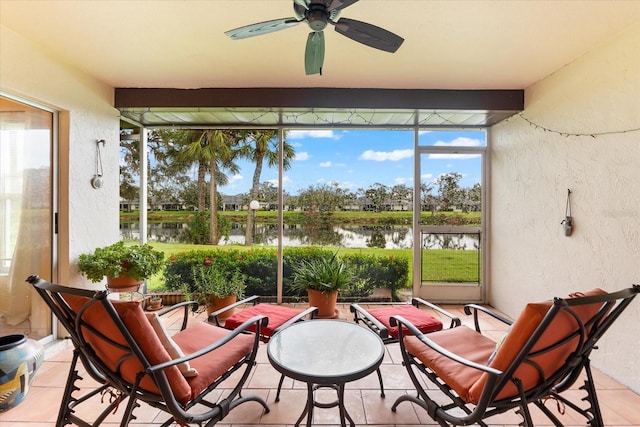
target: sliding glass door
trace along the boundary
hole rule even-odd
[[[25,280],[30,274],[37,274],[44,279],[51,280],[53,268],[53,147],[55,124],[55,113],[0,95],[0,328],[3,334],[25,334],[34,339],[41,339],[52,335],[52,315]]]

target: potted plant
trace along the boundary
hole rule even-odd
[[[153,311],[159,310],[163,307],[162,302],[162,298],[158,295],[152,295],[149,300],[149,306],[148,310]]]
[[[183,291],[187,299],[198,302],[202,309],[206,309],[209,314],[235,302],[239,299],[243,299],[246,286],[246,276],[237,270],[230,273],[226,273],[214,266],[204,265],[192,266],[193,285],[183,287]],[[218,316],[219,319],[224,319],[233,314],[234,309],[230,309]]]
[[[323,318],[333,318],[337,317],[336,303],[337,303],[338,292],[352,280],[352,274],[348,271],[345,263],[338,257],[336,252],[330,257],[319,257],[307,260],[303,260],[300,264],[292,266],[292,272],[293,286],[299,289],[306,290],[309,298],[309,305],[318,307],[318,313],[316,317]]]
[[[136,290],[143,281],[159,271],[164,266],[164,253],[153,249],[149,244],[139,245],[126,245],[121,241],[111,245],[95,249],[93,253],[81,254],[79,258],[78,267],[81,273],[93,282],[99,282],[107,276],[107,287],[118,292]]]

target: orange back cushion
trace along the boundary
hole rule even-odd
[[[171,359],[144,313],[138,302],[112,301],[115,309],[129,332],[135,340],[148,360],[153,365],[169,361]],[[134,384],[136,375],[144,369],[140,360],[127,350],[123,350],[105,340],[85,327],[82,332],[86,340],[91,346],[96,354],[110,370],[129,382]],[[90,306],[82,315],[82,319],[93,328],[105,336],[128,349],[129,347],[125,339],[100,302]],[[190,400],[191,394],[190,386],[175,365],[164,370],[176,400],[184,404]],[[90,299],[67,294],[65,298],[73,310],[77,312]],[[149,392],[160,394],[158,387],[149,375],[145,375],[140,382],[140,387]]]
[[[519,352],[538,326],[552,305],[551,301],[528,304],[512,325],[508,334],[498,349],[490,366],[503,371],[509,367]],[[577,337],[555,349],[531,359],[541,367],[544,373],[544,378],[541,378],[537,370],[530,365],[525,363],[520,365],[513,376],[522,380],[525,390],[532,388],[550,376],[563,366],[568,356],[576,349]],[[534,346],[532,351],[540,350],[569,336],[579,328],[575,318],[562,309],[555,317]],[[594,316],[602,305],[600,302],[572,307],[582,322],[586,322]],[[469,392],[470,400],[476,404],[488,378],[488,374],[483,374],[471,388]],[[511,381],[498,393],[497,400],[517,395],[517,389]],[[607,292],[600,289],[595,289],[584,294],[573,294],[569,297],[603,294]]]

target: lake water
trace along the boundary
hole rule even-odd
[[[410,226],[363,226],[359,225],[335,226],[328,229],[321,229],[299,225],[285,225],[283,232],[283,246],[294,246],[321,245],[339,247],[358,248],[377,247],[391,249],[408,249],[413,247],[413,232]],[[431,234],[422,236],[422,247],[434,249],[444,247],[454,249],[477,249],[479,242],[476,235],[466,234],[439,235]],[[148,224],[147,236],[149,241],[168,242],[184,242],[183,237],[187,229],[187,223],[164,222]],[[277,225],[270,225],[258,224],[255,231],[255,243],[264,245],[277,246]],[[245,244],[245,225],[239,224],[233,224],[228,238],[222,238],[219,244]],[[136,240],[140,238],[139,223],[120,223],[120,235],[122,240]]]

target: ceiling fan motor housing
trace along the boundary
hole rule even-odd
[[[304,13],[309,26],[313,31],[322,31],[327,25],[329,17],[326,6],[323,4],[311,3],[308,10]]]

